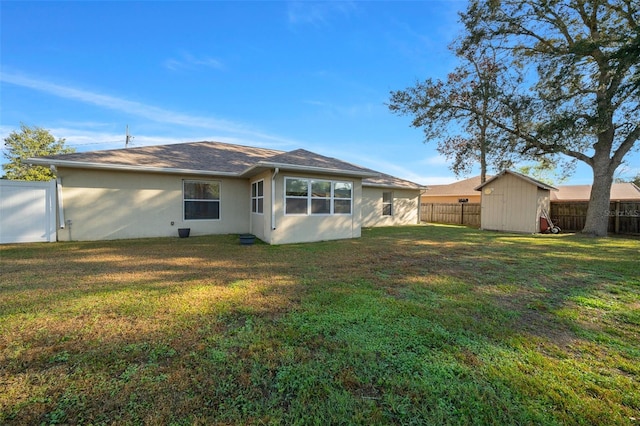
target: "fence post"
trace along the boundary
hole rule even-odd
[[[464,225],[464,203],[460,203],[461,205],[460,225]]]
[[[620,218],[619,213],[620,215],[620,201],[616,201],[615,208],[614,230],[614,233],[617,234],[619,233]]]

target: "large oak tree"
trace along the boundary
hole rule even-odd
[[[511,112],[506,120],[501,117],[492,117],[492,123],[515,138],[517,152],[537,156],[559,155],[588,164],[593,172],[593,182],[586,221],[583,233],[602,236],[607,234],[609,195],[615,172],[630,151],[637,148],[640,135],[640,2],[635,0],[471,0],[468,10],[460,16],[467,32],[461,43],[462,49],[486,45],[511,54],[512,66],[526,75],[519,96],[504,97],[501,101]]]

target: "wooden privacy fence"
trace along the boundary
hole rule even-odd
[[[476,227],[480,227],[481,207],[480,203],[421,203],[421,222],[459,224]],[[625,202],[611,202],[609,210],[601,213],[609,217],[608,233],[640,235],[640,202],[635,201]],[[550,215],[553,223],[564,231],[571,232],[577,232],[583,229],[585,222],[588,202],[552,202]]]
[[[421,203],[421,221],[433,223],[458,224],[476,227],[480,227],[480,211],[481,213],[480,203],[452,203],[448,204],[434,203]]]
[[[609,210],[600,213],[609,217],[609,221],[608,232],[619,234],[640,234],[640,202],[635,201],[625,202],[616,201],[610,203]],[[564,231],[581,231],[585,224],[588,202],[553,202],[551,205],[551,218],[555,225],[560,227]]]

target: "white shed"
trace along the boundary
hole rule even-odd
[[[550,191],[557,189],[547,184],[513,171],[505,170],[474,189],[481,192],[481,229],[525,233],[536,233],[541,231],[541,219],[544,210],[549,213],[550,207]]]

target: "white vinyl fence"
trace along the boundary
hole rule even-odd
[[[56,181],[42,182],[35,182],[0,180],[0,244],[9,243],[38,242],[56,242]]]

